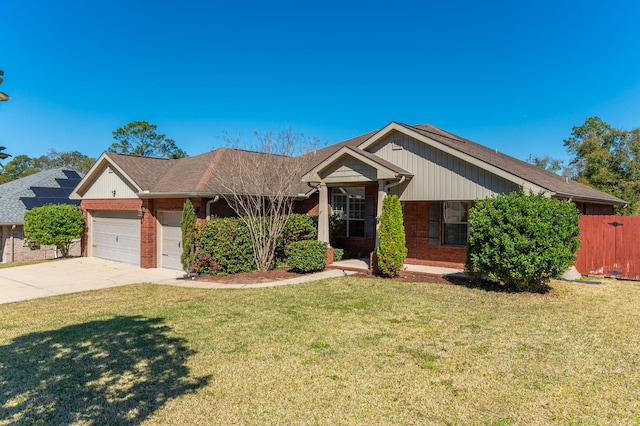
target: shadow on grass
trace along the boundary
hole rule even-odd
[[[443,277],[447,282],[456,285],[474,289],[478,289],[490,292],[515,293],[531,293],[546,294],[551,291],[551,287],[546,283],[539,284],[530,286],[530,287],[522,289],[518,289],[514,286],[506,285],[488,280],[473,281],[461,274],[455,274],[451,275],[447,275]]]
[[[120,316],[112,319],[83,323],[50,331],[33,333],[16,338],[9,344],[0,347],[0,424],[68,424],[77,422],[90,425],[103,424],[137,425],[168,401],[206,385],[210,377],[190,378],[185,360],[194,353],[186,345],[186,340],[169,335],[169,327],[164,326],[162,318],[147,318],[139,316]]]

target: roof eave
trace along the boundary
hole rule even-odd
[[[574,201],[584,202],[588,202],[600,204],[604,204],[611,205],[611,204],[618,205],[627,205],[628,203],[627,201],[620,199],[605,199],[596,197],[582,196],[575,195],[568,193],[558,192],[554,192],[552,196],[570,199]]]
[[[386,175],[385,179],[390,179],[399,178],[402,176],[414,176],[406,171],[406,173],[393,170],[384,165],[373,160],[360,153],[359,150],[348,147],[341,147],[341,148],[315,166],[301,177],[301,181],[306,182],[316,182],[322,180],[318,174],[323,170],[340,160],[344,156],[350,156],[380,171],[384,171]]]

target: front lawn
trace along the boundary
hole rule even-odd
[[[554,281],[548,294],[496,292],[450,284],[412,283],[346,277],[307,284],[248,290],[202,290],[142,284],[17,303],[0,305],[0,424],[232,424],[475,424],[479,425],[640,424],[640,282],[610,281],[597,285]]]

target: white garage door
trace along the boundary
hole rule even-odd
[[[160,229],[161,253],[159,267],[171,269],[183,270],[180,258],[182,251],[182,235],[181,228],[182,212],[159,212],[159,220],[161,225]]]
[[[91,238],[92,256],[116,261],[139,265],[140,263],[140,235],[141,231],[140,226],[141,221],[136,212],[91,211],[92,221]]]

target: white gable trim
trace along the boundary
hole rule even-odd
[[[82,199],[85,194],[102,174],[107,167],[110,167],[118,172],[125,179],[127,184],[134,188],[136,193],[140,193],[143,192],[142,188],[114,162],[104,153],[103,153],[79,183],[69,197],[72,199]]]
[[[326,159],[317,165],[311,170],[302,176],[301,180],[307,182],[318,182],[322,181],[319,174],[322,171],[346,157],[352,157],[377,170],[380,179],[395,179],[399,178],[399,174],[392,170],[361,154],[354,150],[347,147],[343,147]]]
[[[397,131],[436,148],[453,156],[458,158],[523,187],[526,192],[530,190],[535,193],[544,192],[551,196],[555,195],[555,193],[534,183],[512,174],[506,171],[462,152],[425,136],[410,129],[396,122],[392,122],[358,146],[359,149],[366,150],[381,140],[393,131]]]

